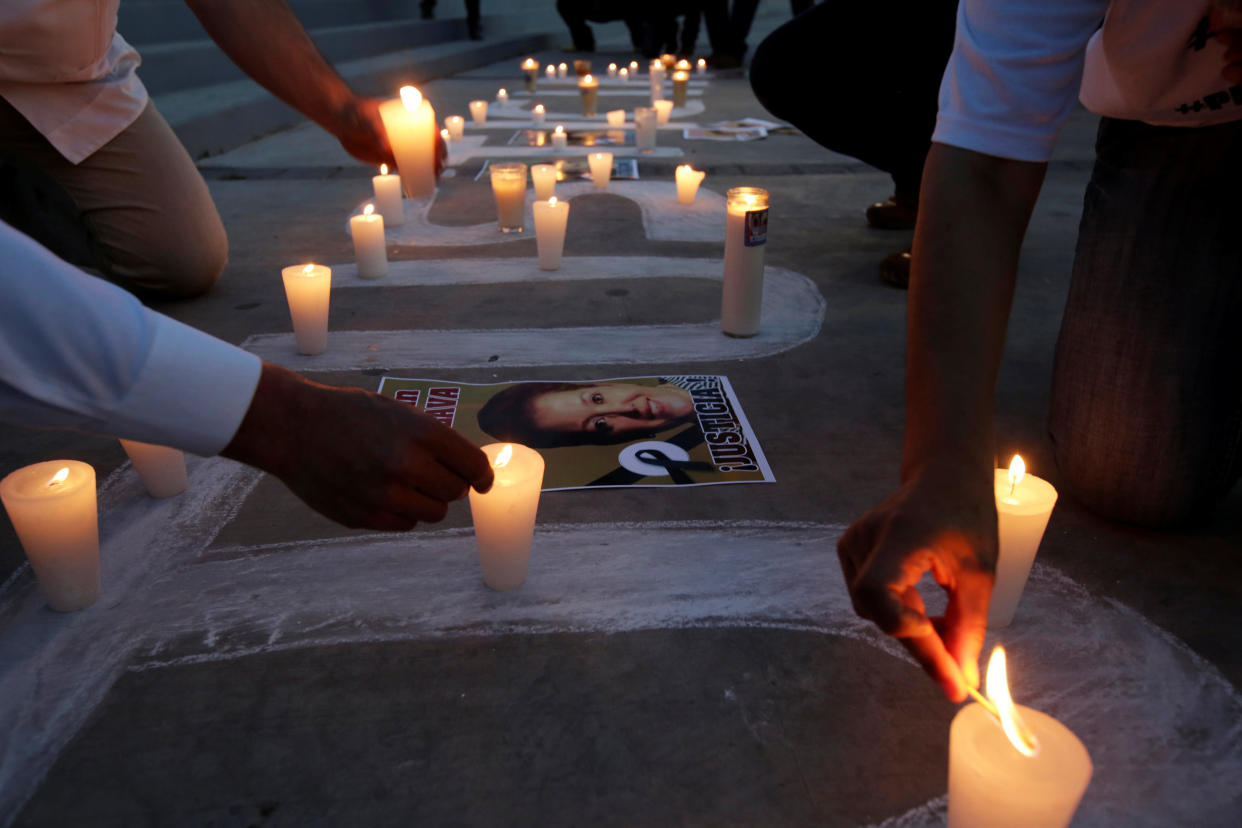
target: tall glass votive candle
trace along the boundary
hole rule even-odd
[[[596,115],[596,107],[598,95],[599,81],[589,74],[587,74],[581,77],[578,84],[583,106],[584,115],[587,117],[592,117]]]
[[[493,164],[489,166],[492,187],[497,206],[498,227],[504,233],[522,233],[524,229],[524,220],[526,197],[526,164],[514,162]]]
[[[759,331],[762,300],[764,261],[769,201],[769,191],[753,187],[741,187],[728,190],[727,199],[726,236],[722,294],[722,330],[727,336],[748,337],[756,335]]]

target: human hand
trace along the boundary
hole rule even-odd
[[[911,474],[899,490],[850,526],[838,541],[838,555],[856,612],[899,640],[953,702],[964,700],[967,686],[979,686],[978,660],[986,635],[987,613],[997,555],[997,520],[990,480],[969,482],[978,475],[974,470],[947,468],[940,472]],[[950,596],[944,618],[928,618],[917,584],[928,570]]]
[[[379,110],[380,99],[354,97],[342,110],[337,122],[332,130],[346,151],[355,157],[374,165],[383,163],[395,167],[396,163]],[[435,175],[438,179],[445,168],[448,154],[448,148],[437,129],[435,136]]]
[[[314,510],[348,527],[396,531],[412,529],[418,521],[438,522],[446,515],[448,502],[463,498],[470,486],[484,492],[492,485],[493,473],[485,454],[460,434],[408,406],[366,390],[319,385],[277,366],[265,363],[256,394],[237,434],[222,454],[273,473]]]

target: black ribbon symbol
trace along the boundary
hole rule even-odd
[[[646,448],[636,452],[634,456],[638,461],[663,467],[675,484],[688,484],[693,482],[686,471],[710,471],[714,469],[714,465],[704,462],[674,460],[659,449]]]

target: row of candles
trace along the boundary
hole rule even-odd
[[[1069,823],[1092,773],[1090,760],[1080,741],[1053,717],[1011,704],[1005,684],[993,685],[995,655],[988,671],[987,697],[962,709],[954,719],[950,735],[949,825],[961,828],[998,824],[1063,826]],[[92,605],[100,591],[95,469],[81,461],[57,460],[26,466],[0,480],[0,495],[50,607],[72,612]],[[513,589],[525,582],[544,470],[544,459],[534,450],[514,443],[483,446],[495,473],[495,484],[487,494],[469,493],[483,580],[492,589]],[[380,106],[401,175],[382,173],[372,179],[379,215],[370,207],[350,221],[360,277],[373,278],[386,272],[384,220],[397,225],[405,220],[402,193],[425,198],[434,191],[434,111],[408,86],[399,99]],[[1009,469],[996,470],[995,492],[1000,550],[989,618],[991,629],[1010,624],[1057,497],[1054,486],[1026,472],[1017,456]],[[759,188],[734,188],[728,194],[721,325],[725,333],[747,337],[758,332],[768,194]],[[283,268],[282,274],[300,353],[321,353],[326,347],[331,268],[310,264]],[[531,172],[537,202],[533,206],[540,268],[558,268],[570,206],[554,196],[557,173],[554,165],[535,165]],[[122,441],[143,483],[154,498],[172,496],[186,489],[185,457],[176,449]],[[491,177],[501,231],[521,231],[525,212],[526,164],[493,164]],[[676,170],[679,202],[692,203],[705,174],[684,166]],[[611,176],[612,154],[594,152],[589,158],[595,187],[606,190]]]
[[[649,63],[649,74],[675,72],[684,73],[688,76],[692,68],[691,62],[685,59],[678,60],[673,54],[664,54]],[[606,71],[608,77],[626,81],[639,76],[640,64],[636,60],[621,68],[615,63],[609,63]],[[527,91],[534,92],[537,87],[539,64],[534,58],[527,58],[521,65],[525,80]],[[556,65],[548,63],[545,68],[546,79],[567,79],[569,71],[569,64],[562,62]],[[590,74],[591,68],[590,60],[574,60],[575,74],[579,77]],[[707,63],[705,59],[699,58],[693,68],[701,75],[706,73]]]

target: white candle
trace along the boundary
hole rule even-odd
[[[387,164],[381,164],[378,175],[372,177],[373,189],[377,209],[383,217],[386,226],[401,226],[404,222],[404,207],[401,184],[399,176],[389,174]]]
[[[622,109],[608,111],[606,114],[607,122],[610,127],[617,128],[624,127],[626,120],[626,111]]]
[[[665,53],[660,55],[658,59],[661,65],[664,70],[671,70],[674,66],[676,62],[676,56],[670,53]]]
[[[544,460],[538,452],[518,444],[490,444],[482,447],[492,465],[495,478],[492,488],[484,495],[470,489],[469,499],[483,579],[486,585],[495,590],[506,590],[518,587],[525,581],[533,538],[533,534],[544,471]]]
[[[435,192],[436,135],[436,116],[431,106],[413,86],[401,87],[399,99],[384,101],[380,106],[380,113],[406,194],[411,198],[430,198]]]
[[[656,138],[658,115],[655,109],[651,107],[639,107],[634,109],[634,116],[636,135],[636,148],[643,153],[653,153],[656,143]]]
[[[685,107],[686,103],[688,85],[689,73],[685,71],[676,71],[672,74],[673,88],[673,104],[678,107]]]
[[[479,100],[469,102],[469,109],[474,125],[480,127],[485,125],[487,116],[488,105],[487,101]]]
[[[450,140],[459,141],[463,139],[464,135],[464,118],[459,115],[450,115],[445,120],[445,127],[448,131]]]
[[[588,117],[593,117],[596,113],[596,106],[599,83],[592,75],[586,74],[580,78],[578,85],[582,99],[584,115]]]
[[[619,69],[618,75],[622,82],[628,82],[630,78],[630,73],[628,68],[624,67]]]
[[[534,187],[534,196],[537,201],[546,201],[554,196],[557,177],[557,170],[554,164],[536,164],[531,167],[531,176]]]
[[[532,123],[535,125],[541,125],[545,122],[546,114],[545,106],[541,104],[536,104],[532,110]]]
[[[57,460],[34,464],[17,470],[0,480],[0,496],[37,579],[42,595],[53,610],[68,612],[83,609],[97,601],[100,588],[99,548],[95,471],[89,464],[73,460]]]
[[[693,170],[690,165],[679,165],[675,171],[675,176],[678,199],[678,203],[688,205],[694,202],[698,189],[705,176],[705,172]]]
[[[533,210],[539,265],[542,270],[556,270],[560,266],[566,233],[569,210],[569,203],[552,196],[548,201],[536,201],[533,205]]]
[[[664,125],[669,122],[674,104],[671,100],[657,100],[653,102],[653,107],[657,114],[657,121],[658,125]]]
[[[567,77],[568,71],[568,65],[564,62],[562,62],[556,67],[557,77],[563,79]]]
[[[441,140],[447,148],[447,145],[452,141],[449,129],[443,127],[440,131],[440,136]]]
[[[650,91],[650,101],[653,105],[657,102],[663,100],[663,76],[662,71],[658,73],[653,65],[649,81]]]
[[[629,74],[632,76],[636,76],[639,72],[640,67],[638,61],[632,60],[628,67]]]
[[[524,74],[526,92],[533,94],[536,90],[538,70],[538,62],[532,57],[528,57],[522,64],[522,70]]]
[[[326,349],[331,281],[331,270],[327,266],[309,264],[285,267],[281,271],[299,354],[312,355],[321,353]]]
[[[557,75],[556,67],[552,64],[547,64],[545,71],[546,76],[550,79],[554,79]]]
[[[761,188],[741,187],[728,190],[727,198],[726,236],[722,294],[722,329],[725,334],[738,337],[755,336],[759,330],[762,301],[764,254],[766,239],[769,193]]]
[[[1015,455],[1009,469],[996,469],[994,473],[995,497],[998,516],[999,550],[995,581],[989,606],[988,628],[1003,628],[1011,623],[1043,535],[1058,496],[1056,489],[1047,481],[1025,472],[1025,465],[1020,457]]]
[[[607,73],[608,77],[616,77],[618,73],[618,68],[616,63],[609,63],[607,69]]]
[[[500,88],[497,93],[496,100],[498,104],[507,104],[509,101],[509,94],[505,88]]]
[[[588,161],[595,189],[607,189],[610,180],[614,154],[605,152],[597,152],[588,155]]]
[[[567,135],[563,126],[558,124],[555,128],[552,134],[551,139],[553,149],[565,150],[567,146]]]
[[[497,163],[489,166],[492,187],[497,206],[498,226],[503,233],[520,233],[524,231],[524,223],[527,169],[525,163]]]
[[[683,71],[688,73],[692,68],[688,59],[681,59],[676,62],[674,69],[678,71]]]
[[[165,498],[177,495],[185,491],[187,487],[187,474],[183,451],[174,448],[129,440],[121,439],[120,442],[148,493],[154,498]]]
[[[972,703],[960,710],[951,723],[948,796],[948,825],[952,828],[990,828],[1001,825],[1011,828],[1061,828],[1069,824],[1094,771],[1089,755],[1080,740],[1055,718],[1026,707],[1013,704],[1006,691],[1002,697],[993,691],[993,676],[1000,652],[1003,665],[1003,652],[998,646],[988,667],[988,697],[1015,735],[1012,740],[1000,722],[982,704]],[[1012,718],[1010,708],[1016,710],[1017,718]]]
[[[696,74],[705,74],[707,67],[707,61],[703,58],[698,58],[696,65]]]
[[[386,275],[388,268],[385,243],[384,221],[382,215],[374,213],[374,205],[367,203],[362,214],[351,217],[349,223],[354,249],[358,275],[362,278],[373,279]]]

